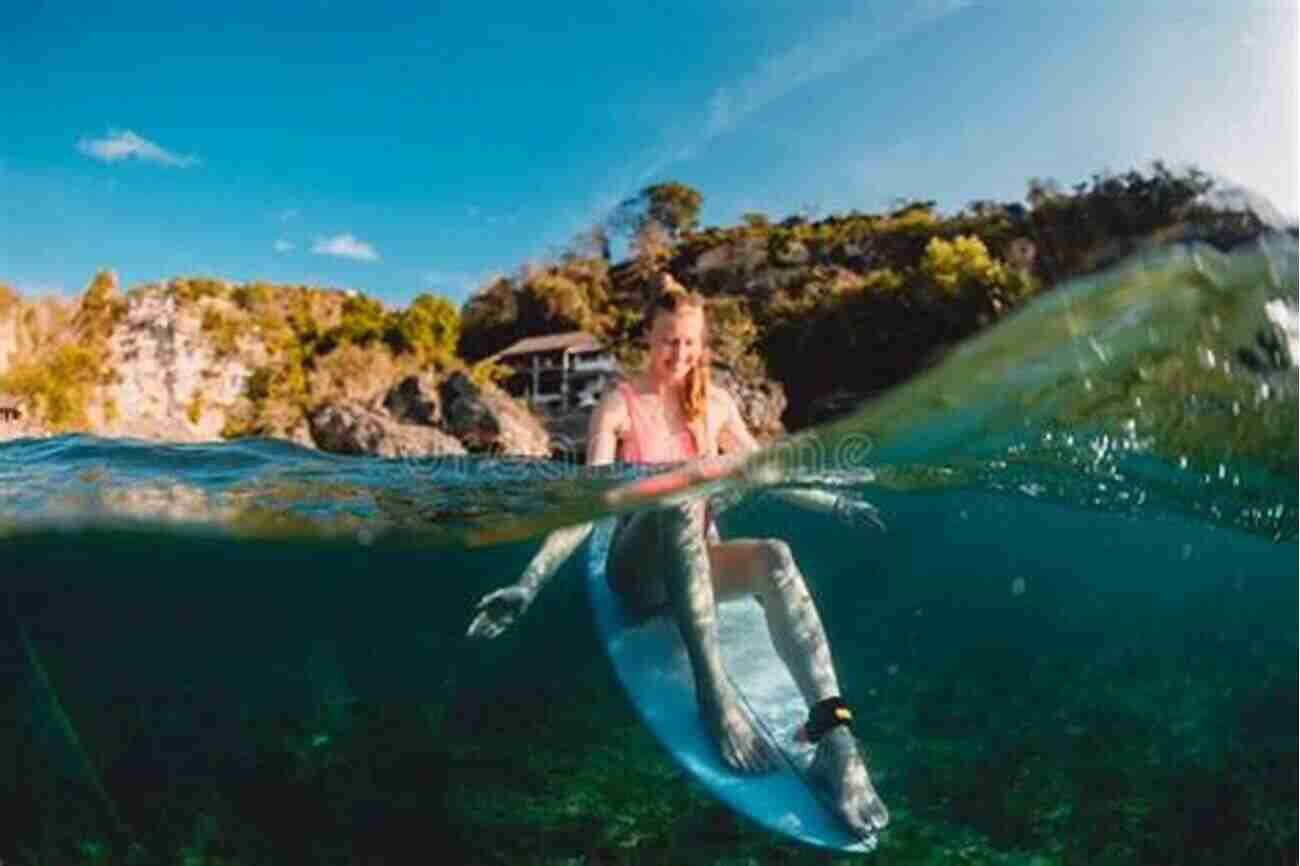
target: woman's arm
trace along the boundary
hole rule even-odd
[[[885,528],[877,509],[869,503],[855,498],[818,489],[778,488],[769,493],[791,504],[819,513],[832,515],[856,525],[871,525],[881,529]],[[719,435],[720,443],[729,443],[727,451],[743,455],[758,450],[760,446],[749,431],[733,397],[723,389],[727,406]]]
[[[877,508],[867,501],[844,494],[839,494],[819,489],[781,488],[771,491],[771,494],[787,502],[818,513],[829,514],[855,526],[872,527],[884,531],[886,527]]]
[[[591,532],[592,524],[585,524],[556,530],[547,535],[540,550],[529,563],[518,582],[485,595],[476,606],[476,613],[467,630],[467,637],[490,639],[497,637],[523,616],[542,588]]]
[[[541,548],[529,563],[519,580],[514,584],[497,590],[483,597],[476,606],[476,614],[467,631],[467,636],[488,639],[497,637],[522,617],[545,584],[552,578],[593,530],[592,522],[555,530],[546,536]],[[618,436],[626,423],[626,410],[623,400],[616,390],[610,390],[594,411],[590,422],[587,443],[587,465],[592,466],[612,463],[615,456]]]

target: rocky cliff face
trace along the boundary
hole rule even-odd
[[[220,357],[210,337],[201,330],[202,307],[179,308],[175,295],[159,290],[146,291],[128,299],[126,310],[109,338],[107,360],[109,377],[90,406],[91,428],[102,435],[194,441],[219,439],[227,412],[241,397],[253,368],[239,355]]]
[[[19,341],[19,323],[18,316],[13,314],[0,314],[0,374],[9,368],[12,358],[17,354]]]
[[[753,435],[761,441],[777,438],[786,432],[781,419],[787,405],[785,390],[781,384],[769,379],[739,376],[729,370],[715,366],[711,374],[713,382],[727,389],[736,401],[742,416]]]

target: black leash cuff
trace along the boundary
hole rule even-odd
[[[831,729],[840,725],[851,726],[852,720],[852,714],[844,700],[839,695],[820,701],[811,708],[808,720],[804,727],[804,734],[809,742],[816,743]]]

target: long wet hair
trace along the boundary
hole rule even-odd
[[[695,442],[697,453],[700,457],[713,455],[716,443],[710,441],[707,419],[707,400],[710,378],[709,328],[705,298],[697,293],[686,289],[669,274],[663,273],[659,278],[656,293],[646,310],[644,318],[647,340],[660,313],[674,314],[688,310],[699,310],[702,323],[700,353],[687,374],[682,392],[681,409]]]

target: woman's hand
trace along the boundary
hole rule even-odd
[[[876,506],[857,496],[843,493],[833,493],[824,489],[788,488],[771,490],[771,494],[796,506],[807,508],[821,514],[829,514],[857,528],[872,528],[883,531],[886,527]]]
[[[883,532],[886,528],[877,508],[869,502],[843,494],[837,494],[833,506],[833,513],[836,517],[857,528],[875,528]]]
[[[477,614],[470,624],[466,634],[470,637],[482,639],[492,639],[500,635],[517,621],[526,611],[533,601],[533,594],[527,587],[512,585],[492,592],[482,598],[476,606]]]

